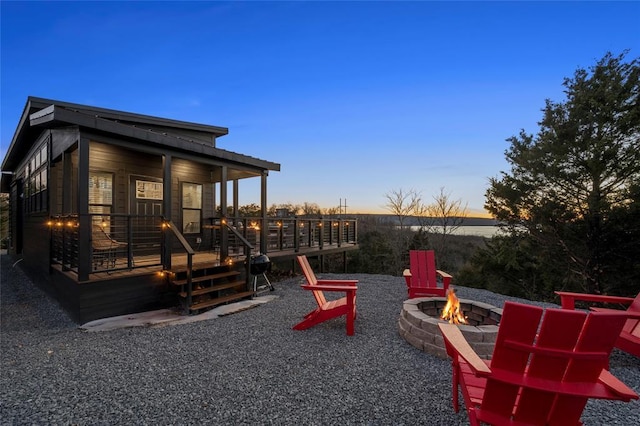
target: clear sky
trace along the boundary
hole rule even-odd
[[[564,101],[562,81],[580,67],[589,68],[609,50],[616,55],[629,48],[628,58],[640,57],[640,2],[118,2],[1,2],[1,139],[0,158],[4,158],[28,95],[230,128],[229,135],[218,139],[218,147],[281,164],[281,171],[269,174],[269,204],[313,202],[326,209],[347,201],[348,212],[385,212],[386,194],[395,190],[416,190],[429,203],[442,187],[454,199],[460,199],[473,212],[482,212],[489,178],[509,169],[504,157],[508,138],[523,129],[535,134],[545,99]],[[259,201],[259,192],[241,184],[241,192],[255,194],[255,199],[240,198],[241,205]]]

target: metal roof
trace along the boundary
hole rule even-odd
[[[2,170],[12,171],[26,154],[30,147],[30,143],[45,129],[73,125],[99,133],[108,133],[145,144],[158,145],[167,147],[178,152],[183,152],[267,170],[280,171],[280,164],[217,148],[212,143],[207,141],[207,136],[213,140],[228,133],[227,128],[161,118],[40,98],[29,97],[11,143],[2,164]],[[180,130],[189,131],[188,135],[184,133],[179,134]],[[203,138],[197,137],[200,133]]]

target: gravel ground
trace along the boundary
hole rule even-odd
[[[111,425],[260,424],[468,425],[466,412],[455,413],[451,407],[450,386],[451,364],[413,348],[399,336],[396,324],[406,292],[402,277],[359,274],[339,275],[360,280],[355,336],[346,336],[344,318],[331,320],[303,332],[290,329],[315,305],[310,294],[299,287],[300,278],[274,283],[276,300],[245,311],[211,320],[173,326],[128,328],[92,333],[81,331],[56,304],[28,280],[9,255],[1,258],[1,347],[0,422],[4,425]],[[640,424],[640,402],[590,401],[582,417],[586,425]],[[616,349],[611,358],[611,371],[640,393],[640,360]],[[501,306],[506,297],[486,291],[459,287],[457,296]],[[327,273],[324,278],[338,277]]]

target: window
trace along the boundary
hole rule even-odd
[[[183,234],[199,234],[201,230],[202,194],[202,185],[200,184],[182,182],[182,214]]]
[[[47,141],[38,149],[31,156],[27,161],[24,172],[24,178],[25,184],[24,188],[25,206],[25,211],[30,213],[46,211],[48,208],[48,197],[47,193],[48,183],[48,156],[47,158],[48,148]]]
[[[108,172],[101,172],[91,171],[89,174],[89,213],[98,214],[93,216],[94,221],[99,223],[108,230],[110,224],[110,215],[112,211],[113,199],[113,174]]]

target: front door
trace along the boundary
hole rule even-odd
[[[162,179],[153,177],[132,175],[130,178],[130,198],[131,214],[133,217],[133,244],[135,248],[136,255],[160,255],[161,230],[161,220],[163,201],[163,184]]]

